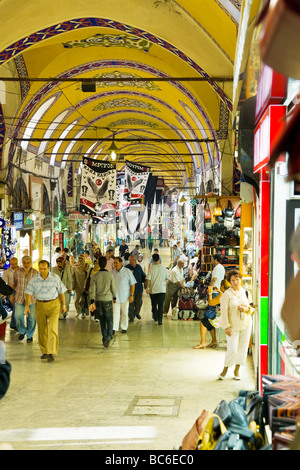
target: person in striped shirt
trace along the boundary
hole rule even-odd
[[[38,271],[32,267],[32,258],[26,255],[22,257],[22,265],[14,274],[14,284],[13,288],[15,289],[15,311],[16,325],[19,336],[19,340],[22,341],[27,335],[27,342],[29,343],[33,341],[33,335],[36,328],[35,305],[35,301],[33,298],[31,303],[28,307],[28,311],[25,318],[25,291],[26,287],[33,277],[34,278],[38,273]],[[26,318],[26,324],[24,323]]]
[[[60,310],[63,315],[66,311],[65,294],[67,290],[58,275],[50,272],[50,266],[48,260],[39,260],[39,274],[29,282],[25,290],[26,297],[25,302],[25,316],[30,312],[30,305],[33,296],[36,300],[36,315],[38,330],[38,341],[42,354],[41,359],[46,359],[50,362],[54,361],[58,351],[58,327]]]

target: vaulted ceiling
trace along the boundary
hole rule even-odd
[[[22,138],[22,147],[40,156],[51,164],[64,168],[73,160],[79,168],[82,155],[89,154],[92,158],[105,159],[113,137],[124,159],[150,166],[154,174],[165,177],[167,185],[179,186],[194,178],[195,172],[205,173],[211,166],[218,168],[222,157],[232,159],[232,135],[231,126],[233,72],[241,4],[241,0],[55,0],[2,0],[0,4],[1,31],[0,40],[0,76],[13,74],[17,78],[28,78],[32,80],[8,83],[9,91],[18,96],[17,110],[13,115],[3,106],[5,123],[13,142],[19,143]],[[83,92],[81,80],[96,79],[95,91]],[[119,161],[118,168],[123,169],[124,161]]]

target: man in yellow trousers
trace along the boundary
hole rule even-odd
[[[65,296],[66,288],[60,279],[56,274],[50,272],[50,267],[49,262],[42,259],[39,263],[39,274],[29,282],[25,290],[25,315],[28,314],[32,295],[36,300],[36,307],[35,311],[38,329],[38,341],[42,354],[41,359],[46,359],[50,362],[54,361],[58,351],[58,327],[60,310],[62,313],[66,313]]]

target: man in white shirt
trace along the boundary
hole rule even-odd
[[[170,272],[168,281],[166,287],[166,295],[164,303],[164,307],[163,310],[166,317],[168,314],[169,308],[171,303],[172,310],[175,306],[176,307],[180,290],[185,285],[184,272],[183,273],[184,261],[181,259],[179,259],[176,266]]]
[[[180,249],[176,243],[173,247],[173,266],[174,268],[177,264],[177,260],[178,261],[182,253]]]
[[[189,258],[188,258],[186,250],[183,250],[182,254],[180,255],[180,259],[184,261],[184,266],[185,268],[188,267],[189,262]]]
[[[221,256],[215,253],[212,257],[212,263],[214,267],[213,271],[212,272],[212,278],[210,284],[210,286],[219,288],[220,290],[221,283],[225,276],[225,270],[224,265],[220,264],[221,258]]]
[[[116,302],[114,305],[114,318],[113,331],[119,331],[120,319],[121,321],[121,325],[122,333],[126,333],[128,326],[128,315],[129,303],[132,303],[134,300],[134,295],[136,280],[134,276],[131,271],[123,266],[123,262],[121,257],[115,257],[114,261],[114,265],[115,269],[112,273],[114,277],[116,289]]]
[[[163,308],[166,292],[166,281],[168,278],[168,272],[166,268],[161,264],[159,264],[159,256],[156,252],[153,256],[154,265],[151,265],[146,279],[146,293],[150,294],[152,310],[152,315],[155,322],[158,321],[158,325],[162,325],[163,312]]]

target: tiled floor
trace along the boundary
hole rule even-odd
[[[6,357],[12,365],[11,383],[8,393],[0,402],[0,445],[18,450],[46,449],[167,450],[178,449],[183,438],[203,409],[213,411],[222,398],[229,400],[237,395],[240,389],[254,390],[255,386],[251,355],[243,371],[243,380],[236,382],[229,373],[225,381],[217,381],[218,373],[222,370],[225,350],[224,345],[218,350],[193,350],[193,346],[199,342],[199,323],[195,321],[173,321],[169,314],[161,327],[153,322],[150,309],[150,300],[145,293],[141,319],[129,324],[128,334],[118,333],[115,343],[107,350],[102,346],[99,323],[76,319],[73,306],[67,321],[60,321],[60,339],[59,354],[55,363],[41,362],[36,332],[33,344],[18,341],[18,335],[7,327],[6,346]],[[169,248],[162,248],[161,253],[166,266],[169,261]],[[150,257],[145,250],[145,259]]]

